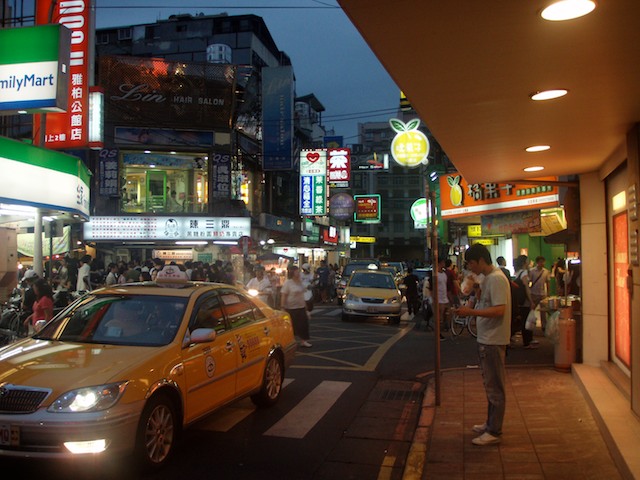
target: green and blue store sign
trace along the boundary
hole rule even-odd
[[[12,113],[24,111],[32,113],[45,112],[63,112],[67,110],[68,98],[68,86],[71,32],[67,27],[57,24],[17,28],[0,29],[0,110]]]

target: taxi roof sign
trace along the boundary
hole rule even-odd
[[[161,286],[172,288],[180,288],[186,286],[189,280],[186,273],[180,269],[177,265],[167,265],[157,274],[156,283]]]

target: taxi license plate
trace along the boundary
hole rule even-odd
[[[20,434],[19,427],[5,424],[0,424],[0,446],[18,446],[20,443]]]
[[[370,313],[377,313],[377,311],[378,311],[376,307],[367,307],[367,312]]]

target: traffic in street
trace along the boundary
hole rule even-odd
[[[425,321],[417,330],[415,321],[402,320],[399,325],[391,325],[384,318],[348,323],[341,321],[342,308],[332,304],[314,307],[310,320],[312,348],[299,349],[293,364],[286,372],[283,392],[277,404],[270,408],[256,408],[249,399],[239,400],[205,418],[185,431],[173,457],[165,467],[154,472],[140,473],[125,458],[75,462],[36,459],[7,460],[7,464],[21,472],[25,478],[46,470],[50,478],[143,478],[148,479],[209,478],[259,479],[401,478],[420,412],[423,396],[434,365],[434,334],[425,328]],[[477,368],[476,340],[467,333],[441,341],[443,368]],[[512,349],[508,362],[552,364],[552,346],[540,337],[541,348],[533,352],[516,348]]]

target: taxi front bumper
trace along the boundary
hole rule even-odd
[[[45,406],[30,414],[0,414],[0,431],[5,433],[0,437],[0,457],[47,458],[75,458],[87,455],[95,455],[96,452],[72,453],[65,445],[68,441],[73,443],[105,441],[105,449],[98,454],[109,454],[130,453],[134,449],[139,419],[145,402],[139,402],[132,404],[120,405],[105,411],[89,413],[49,413]]]

